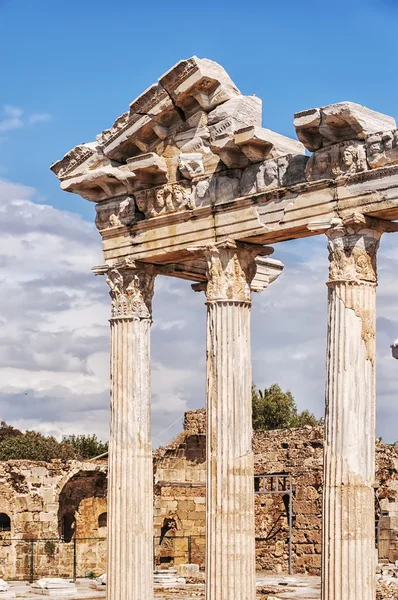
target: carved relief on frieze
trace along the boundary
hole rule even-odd
[[[355,282],[353,283],[367,282],[376,283],[377,279],[376,256],[379,245],[382,232],[376,229],[372,229],[364,224],[345,225],[333,227],[325,233],[328,237],[329,260],[330,264],[329,275],[330,282],[338,281]]]
[[[376,133],[368,137],[366,141],[366,146],[367,160],[370,168],[372,169],[394,164],[398,164],[398,130]]]
[[[129,226],[136,222],[135,207],[135,202],[133,196],[128,196],[100,202],[96,204],[96,217],[95,222],[98,230],[101,231],[113,227]]]
[[[203,155],[200,153],[185,153],[179,155],[178,160],[178,168],[181,174],[186,178],[191,180],[195,178],[204,174],[205,170],[203,160]]]
[[[155,217],[163,214],[172,213],[194,208],[194,204],[192,198],[192,192],[191,187],[182,184],[166,185],[162,187],[143,190],[136,192],[135,197],[137,208],[148,218]]]
[[[106,280],[110,288],[110,294],[112,302],[111,312],[112,318],[123,318],[150,319],[152,311],[152,299],[154,291],[154,284],[155,274],[151,265],[144,269],[138,269],[121,267],[117,268],[112,268],[108,271]]]
[[[309,181],[335,178],[353,174],[367,170],[365,148],[363,142],[353,141],[345,141],[314,152],[308,161],[306,167],[306,179]]]

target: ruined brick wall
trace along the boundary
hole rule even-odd
[[[106,530],[99,530],[97,520],[100,513],[106,511],[106,462],[94,463],[71,461],[64,463],[60,461],[53,461],[49,463],[28,461],[0,462],[0,513],[10,519],[10,528],[0,528],[0,577],[7,579],[28,579],[33,555],[34,577],[51,576],[71,576],[73,572],[73,559],[74,547],[73,540],[61,543],[62,521],[66,508],[74,517],[73,536],[81,538],[106,536]],[[90,571],[103,572],[105,568],[105,542],[79,539],[76,544],[76,558],[80,576]],[[95,483],[100,478],[103,484],[101,491],[95,494]]]
[[[206,410],[204,409],[195,410],[187,411],[184,416],[184,431],[188,431],[192,434],[206,434]]]
[[[158,449],[154,459],[154,476],[155,480],[154,497],[154,520],[155,554],[156,563],[165,567],[192,562],[196,563],[204,567],[205,544],[205,477],[206,439],[203,430],[205,419],[204,411],[191,411],[185,415],[184,432],[180,435],[167,447]]]
[[[322,493],[323,443],[323,427],[255,432],[253,443],[256,475],[283,473],[291,475],[294,494],[293,499],[293,534],[292,538],[293,572],[298,573],[318,574],[320,570]],[[289,535],[288,522],[282,495],[256,495],[256,537],[266,539],[256,541],[257,569],[278,572],[286,572],[288,568],[288,539]]]
[[[293,484],[293,526],[292,547],[293,571],[299,573],[320,574],[321,562],[322,488],[323,453],[323,427],[306,428],[296,429],[255,432],[253,442],[256,475],[284,473],[291,475]],[[158,450],[155,459],[155,479],[157,486],[155,493],[155,531],[157,536],[168,517],[174,518],[177,533],[193,536],[204,533],[205,517],[203,505],[205,494],[205,410],[187,412],[185,424],[186,430],[169,446]],[[288,568],[288,522],[283,495],[255,495],[256,532],[256,557],[258,570],[277,572],[286,572]],[[398,446],[384,445],[377,441],[376,448],[376,479],[379,483],[378,495],[383,514],[380,520],[380,557],[392,561],[398,560]],[[187,543],[179,542],[179,550],[173,555],[171,544],[164,552],[164,563],[172,564],[183,560],[181,554],[187,555]],[[203,564],[204,552],[196,562]],[[200,499],[198,505],[195,499]]]

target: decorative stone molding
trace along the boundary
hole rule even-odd
[[[376,254],[383,231],[377,219],[373,224],[371,219],[365,219],[361,216],[354,215],[351,219],[346,220],[345,223],[338,224],[327,231],[330,267],[329,272],[329,284],[342,281],[356,284],[363,283],[377,284]]]
[[[324,179],[330,179],[350,175],[367,170],[366,156],[364,143],[356,141],[346,141],[324,149],[319,150],[313,153],[308,162],[306,168],[306,178],[308,181]]]
[[[356,140],[364,140],[367,135],[381,131],[396,128],[396,123],[394,118],[372,110],[352,102],[341,102],[324,107],[306,110],[295,114],[294,123],[298,139],[303,143],[308,150],[315,151],[327,146],[343,141]]]
[[[269,255],[273,253],[273,248],[244,244],[239,244],[231,240],[227,240],[208,247],[198,248],[190,248],[192,252],[202,254],[206,260],[207,284],[196,284],[192,286],[195,291],[205,291],[208,302],[222,301],[251,302],[251,283],[256,273],[257,267],[255,259],[258,255]]]
[[[152,299],[154,291],[154,282],[156,274],[152,265],[148,265],[148,267],[140,268],[113,267],[108,270],[106,281],[110,288],[110,294],[112,302],[111,315],[112,319],[126,318],[139,319],[151,319],[152,309]]]
[[[114,227],[129,226],[136,222],[135,205],[134,197],[130,196],[128,196],[100,202],[96,204],[96,217],[95,222],[98,230],[101,231]]]
[[[388,131],[375,134],[367,137],[366,144],[367,160],[370,168],[373,169],[389,165],[398,164],[398,130]]]
[[[163,214],[177,212],[184,210],[192,210],[194,207],[194,203],[191,197],[191,188],[182,182],[180,184],[168,185],[162,187],[146,189],[135,193],[135,198],[137,207],[145,216],[145,218],[157,217]]]

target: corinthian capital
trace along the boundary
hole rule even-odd
[[[206,259],[207,284],[193,287],[195,289],[204,290],[208,301],[226,300],[244,302],[251,302],[251,292],[250,285],[256,273],[257,266],[255,260],[259,254],[268,255],[272,253],[273,249],[268,247],[239,243],[227,240],[210,246],[191,250],[200,252]]]
[[[123,266],[111,268],[107,272],[107,282],[110,288],[110,294],[112,301],[112,319],[122,318],[145,319],[151,319],[152,309],[152,299],[154,291],[154,282],[156,274],[152,265],[146,267],[134,268],[130,268]]]
[[[361,215],[354,215],[348,219],[336,225],[327,231],[330,267],[329,272],[329,283],[344,281],[354,283],[377,283],[377,277],[376,256],[383,230],[379,221],[366,218]]]

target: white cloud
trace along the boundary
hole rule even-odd
[[[109,404],[109,297],[104,279],[90,274],[91,265],[102,263],[100,238],[94,226],[77,215],[33,202],[38,198],[34,189],[0,179],[0,382],[0,416],[20,428],[34,428],[57,435],[94,432],[104,439],[108,436]],[[275,257],[283,260],[286,266],[281,278],[261,294],[254,295],[252,318],[253,379],[260,388],[276,382],[293,392],[300,409],[309,408],[319,416],[323,413],[324,395],[327,293],[327,260],[326,237],[306,239],[275,245]],[[155,443],[165,442],[181,430],[181,417],[186,409],[205,406],[205,348],[206,312],[204,295],[192,292],[189,282],[158,276],[155,288],[152,339],[152,395],[153,435]],[[398,334],[398,311],[396,279],[398,253],[397,236],[385,235],[379,252],[377,405],[378,415],[378,433],[387,441],[398,440],[396,392],[398,377],[398,361],[392,360],[389,346]]]
[[[23,127],[23,122],[21,118],[23,114],[23,110],[15,106],[5,105],[2,111],[2,117],[0,121],[0,132],[3,132]]]
[[[44,123],[49,121],[52,119],[52,115],[48,113],[34,113],[28,117],[28,124]]]
[[[52,119],[52,115],[48,113],[34,113],[25,117],[24,110],[16,106],[8,105],[4,105],[0,115],[0,133],[22,128],[27,124],[32,125],[49,122]],[[5,140],[4,138],[0,138],[0,142]]]

